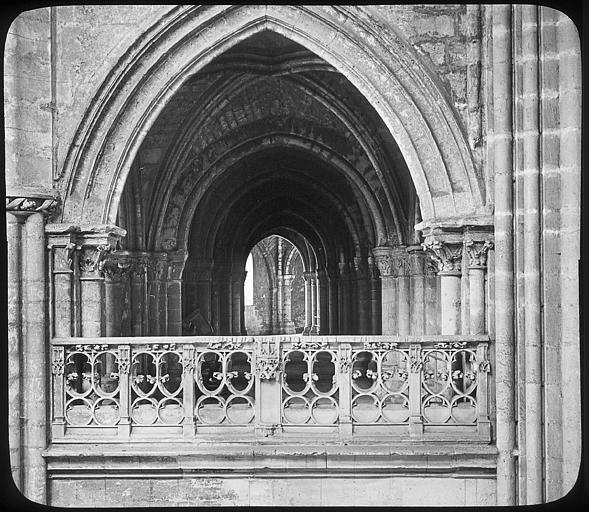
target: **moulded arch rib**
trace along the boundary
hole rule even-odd
[[[430,73],[420,62],[414,51],[401,38],[368,30],[366,24],[373,16],[361,7],[299,6],[192,6],[169,12],[134,44],[102,85],[96,96],[99,107],[90,107],[77,133],[64,167],[67,183],[62,217],[63,221],[114,223],[125,180],[141,141],[169,99],[186,79],[232,46],[261,30],[272,30],[307,48],[343,74],[372,104],[397,142],[406,161],[419,197],[424,220],[473,214],[484,209],[483,199],[466,140],[459,127],[455,113],[444,97]],[[460,201],[468,195],[471,201]]]

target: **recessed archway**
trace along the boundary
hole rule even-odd
[[[114,223],[126,179],[143,138],[165,106],[188,79],[217,57],[247,38],[262,31],[269,30],[282,35],[313,52],[339,72],[371,103],[398,145],[406,163],[419,198],[423,218],[431,221],[440,218],[472,215],[484,211],[482,183],[476,176],[468,148],[455,113],[446,100],[430,71],[421,65],[410,47],[399,37],[378,30],[378,21],[365,12],[352,7],[249,6],[245,7],[202,6],[173,8],[132,47],[98,92],[98,108],[92,107],[81,124],[64,169],[67,179],[62,220],[83,222],[99,218],[106,223]],[[330,26],[330,17],[340,20],[347,29],[335,31]],[[293,20],[306,31],[294,29]],[[372,29],[363,21],[370,17]]]

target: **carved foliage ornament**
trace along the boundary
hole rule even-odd
[[[131,269],[131,264],[128,260],[118,259],[116,257],[106,257],[102,264],[102,269],[106,276],[110,279],[116,279],[121,277],[125,274],[129,273]]]
[[[393,258],[389,255],[380,255],[375,258],[377,266],[382,277],[383,276],[396,276],[394,269],[394,263]]]
[[[340,373],[345,373],[343,374],[349,373],[350,370],[352,366],[352,361],[348,354],[346,357],[341,357],[339,361],[339,365]]]
[[[409,368],[411,373],[419,373],[422,369],[423,365],[423,361],[421,357],[420,351],[420,347],[410,346],[409,363]]]
[[[479,363],[479,372],[484,373],[489,372],[490,370],[490,363],[488,360],[484,360]]]
[[[207,346],[211,349],[216,350],[236,350],[241,349],[243,344],[241,341],[226,340],[222,340],[217,342],[209,342]]]
[[[118,364],[119,374],[128,374],[130,367],[130,347],[119,347]]]
[[[54,347],[52,354],[52,371],[53,375],[61,376],[64,372],[64,351],[63,347]]]
[[[79,268],[81,272],[87,273],[91,273],[97,270],[100,272],[103,271],[104,261],[107,254],[112,251],[112,247],[109,245],[99,245],[95,247],[87,247],[82,249],[82,255],[79,260]]]
[[[396,256],[395,261],[396,259],[396,266],[398,269],[398,276],[406,276],[410,274],[411,267],[410,262],[407,254],[401,254]]]
[[[450,273],[460,273],[461,269],[462,249],[464,244],[460,243],[448,243],[434,239],[421,244],[432,259],[437,263],[439,272]]]
[[[258,375],[260,380],[269,380],[274,379],[278,380],[281,367],[279,359],[276,355],[264,355],[266,356],[259,357],[256,361],[256,371]]]
[[[327,349],[329,345],[327,341],[314,342],[297,340],[292,343],[292,349],[314,350]]]
[[[376,342],[365,342],[363,346],[364,346],[365,349],[372,350],[391,350],[397,347],[399,343],[393,342],[382,342],[378,341]]]
[[[465,239],[465,245],[467,249],[469,258],[469,267],[479,267],[484,268],[487,264],[487,258],[489,250],[493,248],[493,242],[490,240],[486,240],[483,242],[476,242],[471,239]]]

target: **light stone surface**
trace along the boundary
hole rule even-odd
[[[221,477],[200,477],[188,476],[181,479],[149,479],[131,478],[90,480],[86,479],[67,480],[57,479],[51,481],[52,504],[56,506],[133,507],[230,506],[381,506],[385,503],[389,506],[495,506],[494,479],[469,478],[461,479],[434,477],[427,479],[409,476],[340,478],[336,476],[325,478],[309,478],[267,477],[263,478]]]
[[[9,27],[4,54],[5,132],[9,273],[9,445],[14,478],[28,499],[56,506],[433,506],[523,505],[559,499],[575,484],[581,455],[579,324],[579,286],[581,174],[581,67],[579,34],[566,15],[547,7],[410,4],[389,6],[245,6],[89,5],[49,7],[22,12]],[[436,343],[463,343],[454,334],[482,335],[488,345],[488,396],[491,431],[412,423],[402,448],[376,443],[357,453],[360,428],[344,421],[334,428],[339,445],[305,452],[315,434],[301,433],[302,444],[271,446],[273,425],[281,423],[282,384],[270,379],[258,384],[258,417],[269,423],[237,449],[227,439],[200,453],[162,453],[165,443],[195,440],[194,423],[172,427],[146,447],[121,423],[101,445],[88,437],[77,446],[52,414],[64,398],[50,393],[65,384],[53,337],[81,336],[99,346],[102,335],[113,335],[130,344],[180,340],[184,322],[197,308],[217,336],[246,333],[242,273],[247,254],[267,235],[285,237],[301,252],[296,268],[273,253],[261,257],[271,278],[260,280],[256,299],[258,334],[306,328],[305,334],[350,335],[428,335]],[[494,238],[487,265],[470,263],[464,254],[462,268],[434,269],[424,261],[415,273],[377,256],[399,254],[433,234],[467,250],[469,235],[477,227]],[[185,382],[187,415],[194,410],[193,369]],[[421,417],[421,388],[412,387],[412,420]],[[121,267],[103,266],[101,252],[120,259]],[[339,401],[351,394],[351,380],[339,389]],[[62,240],[55,252],[47,245]],[[443,445],[425,442],[430,435]]]

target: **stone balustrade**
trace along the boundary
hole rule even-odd
[[[342,442],[369,437],[389,441],[393,438],[434,441],[490,441],[488,394],[488,336],[280,336],[247,336],[54,338],[51,343],[52,363],[52,440],[60,442],[92,442],[117,438],[129,441],[151,438],[167,441],[213,436],[216,440],[276,440],[309,435]]]

